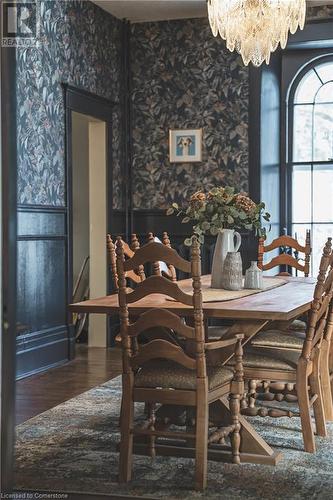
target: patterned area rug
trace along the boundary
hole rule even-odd
[[[16,487],[20,488],[119,494],[157,498],[179,498],[186,499],[203,498],[237,500],[242,499],[313,499],[328,500],[333,499],[333,424],[328,425],[329,438],[316,438],[318,450],[316,454],[309,454],[302,451],[303,445],[299,418],[269,419],[251,418],[251,422],[271,446],[278,448],[285,454],[282,460],[276,467],[250,464],[235,465],[209,462],[208,471],[208,487],[204,495],[192,490],[193,484],[194,462],[190,459],[178,459],[167,457],[158,457],[153,461],[148,457],[134,456],[133,479],[129,485],[118,485],[117,480],[118,458],[116,446],[119,439],[118,424],[122,379],[118,377],[54,408],[22,424],[17,427],[16,460]]]

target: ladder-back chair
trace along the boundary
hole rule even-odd
[[[160,275],[164,276],[174,282],[177,281],[177,277],[175,268],[173,265],[165,263],[161,261],[157,261],[152,263],[152,271],[154,275]],[[170,240],[167,232],[163,232],[162,239],[162,243],[169,248],[171,248]],[[149,231],[147,241],[149,243],[156,242],[156,236],[151,232]]]
[[[222,326],[212,326],[208,325],[208,321],[205,321],[205,333],[206,339],[212,338],[217,339],[221,339],[228,329],[228,327]],[[170,279],[175,282],[177,281],[177,275],[175,267],[171,265],[168,265],[168,273],[161,273]],[[172,249],[171,242],[169,236],[167,232],[163,232],[162,240],[163,244]],[[190,321],[189,317],[186,321]],[[153,234],[150,232],[149,236]],[[158,273],[158,268],[156,268],[156,269]]]
[[[299,416],[289,410],[281,409],[277,407],[255,406],[256,399],[283,401],[283,400],[292,401],[298,400],[305,450],[309,452],[315,452],[315,441],[312,427],[310,410],[313,406],[317,435],[326,436],[325,415],[325,406],[331,402],[327,398],[327,389],[324,401],[322,381],[329,385],[328,360],[328,355],[322,345],[329,343],[332,331],[332,316],[333,270],[329,266],[332,256],[332,239],[329,238],[324,248],[310,312],[309,313],[305,338],[296,343],[287,339],[283,346],[274,346],[268,342],[265,349],[252,346],[245,348],[243,361],[244,365],[244,376],[249,382],[249,407],[241,411],[248,415],[253,415],[277,417],[286,416]],[[283,393],[270,394],[270,384],[282,382],[286,389]],[[263,394],[257,394],[257,386],[265,389]],[[326,364],[326,373],[324,369],[324,360]]]
[[[124,482],[130,481],[132,468],[133,438],[137,436],[145,436],[147,440],[147,449],[152,457],[159,453],[159,447],[169,439],[179,439],[186,443],[195,441],[195,487],[201,490],[206,486],[208,443],[217,443],[225,436],[230,434],[232,459],[234,463],[240,463],[240,425],[239,420],[240,398],[243,393],[241,335],[229,340],[209,344],[205,343],[202,306],[200,246],[197,240],[193,240],[191,262],[184,260],[176,251],[161,243],[151,242],[140,248],[131,259],[125,260],[123,243],[119,237],[116,248],[120,315],[123,357],[123,392],[122,397],[120,459],[119,481]],[[193,294],[185,294],[177,284],[162,276],[154,275],[147,278],[131,292],[126,287],[126,273],[144,264],[162,261],[192,276]],[[135,322],[129,323],[129,305],[133,305],[137,302],[154,294],[161,294],[188,306],[194,317],[194,327],[187,326],[178,315],[165,308],[147,307]],[[195,429],[187,427],[183,432],[165,428],[165,423],[159,427],[155,411],[157,403],[164,405],[179,405],[193,408],[195,413]],[[143,346],[137,341],[138,348],[137,352],[133,352],[131,339],[136,338],[148,328],[168,327],[185,339],[183,347],[161,339],[156,339]],[[222,398],[230,398],[231,423],[208,434],[208,405]],[[206,366],[206,349],[222,348],[235,344],[236,365],[233,371],[220,364],[213,366]],[[148,421],[140,425],[134,423],[134,402],[143,402],[149,405]],[[171,309],[174,303],[169,301]]]
[[[118,277],[116,265],[116,256],[115,245],[109,233],[107,236],[107,247],[113,282],[116,290],[118,290]],[[145,338],[141,339],[146,342],[148,338],[152,338],[157,336],[161,338],[165,338],[172,342],[176,341],[170,329],[166,328],[160,328],[159,330],[153,329],[145,331]],[[136,234],[134,232],[131,236],[131,244],[130,246],[122,240],[123,244],[124,257],[127,259],[133,257],[136,251],[140,248],[140,244]],[[130,284],[136,285],[141,282],[146,278],[144,270],[144,266],[138,266],[137,269],[126,272],[126,280],[130,279]],[[115,340],[118,345],[121,341],[121,337],[120,334],[116,334]]]
[[[267,271],[276,267],[284,267],[285,271],[278,272],[279,275],[290,275],[288,268],[294,268],[298,271],[303,272],[305,277],[309,276],[310,266],[311,244],[311,237],[310,230],[306,230],[306,237],[305,246],[303,246],[293,237],[286,235],[281,236],[275,239],[269,244],[265,246],[265,242],[264,238],[259,238],[258,253],[258,267],[264,271]],[[264,254],[272,251],[280,248],[281,253],[273,258],[268,262],[264,264]],[[304,264],[300,263],[299,253],[304,254]],[[294,257],[292,254],[292,250],[294,250]]]
[[[118,289],[118,280],[116,264],[116,256],[115,245],[110,234],[107,234],[107,250],[108,260],[111,271],[113,285],[116,290]],[[125,242],[123,241],[124,254],[126,258],[131,258],[134,254],[137,249],[140,248],[140,245],[136,234],[131,234],[131,247]],[[141,265],[137,270],[132,270],[127,273],[125,277],[129,279],[135,283],[139,283],[145,279],[145,275],[144,270]]]

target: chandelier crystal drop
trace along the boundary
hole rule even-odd
[[[269,63],[271,53],[275,51],[280,43],[282,50],[286,47],[289,31],[294,34],[298,28],[303,29],[305,23],[306,7],[306,0],[207,0],[209,22],[214,36],[220,35],[226,42],[227,48],[231,51],[236,50],[241,56],[245,65],[249,65],[250,60],[255,66],[259,66],[264,62]]]

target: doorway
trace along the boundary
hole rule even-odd
[[[95,297],[107,295],[108,290],[108,280],[106,246],[106,240],[112,204],[111,128],[112,109],[110,102],[86,92],[66,86],[66,129],[68,187],[67,191],[68,201],[68,302],[84,300],[90,296]],[[105,347],[109,346],[107,320],[101,314],[69,318],[73,325],[70,345],[71,357],[74,357],[76,340],[83,341],[90,347]]]
[[[73,242],[73,301],[79,301],[84,300],[90,296],[94,297],[106,295],[107,291],[107,267],[105,237],[107,230],[107,203],[106,180],[106,123],[91,116],[72,111],[72,220]],[[106,318],[102,315],[85,315],[76,318],[76,329],[75,336],[77,341],[81,339],[93,347],[106,347],[107,341]]]

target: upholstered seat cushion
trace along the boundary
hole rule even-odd
[[[252,347],[244,348],[243,364],[244,368],[259,368],[271,370],[276,370],[295,371],[300,354],[300,351],[288,351],[276,349],[266,349],[264,350]],[[231,366],[236,362],[232,358],[227,366]]]
[[[301,350],[302,348],[305,337],[305,333],[296,331],[285,331],[274,329],[270,330],[266,330],[258,333],[251,341],[251,345],[258,347],[274,347],[287,348]]]
[[[306,322],[305,322],[301,320],[297,319],[293,321],[292,322],[288,327],[288,330],[305,332],[307,326]]]
[[[196,371],[188,369],[172,361],[160,359],[148,362],[141,368],[135,376],[134,385],[138,387],[169,388],[175,389],[192,390],[196,390]],[[229,381],[233,378],[233,370],[222,366],[208,366],[207,370],[209,390],[211,390]]]

